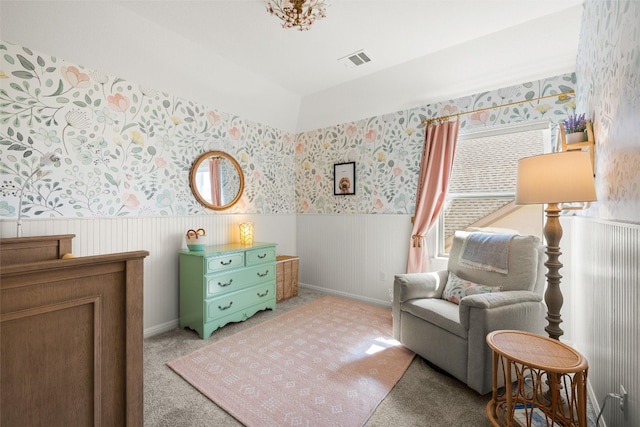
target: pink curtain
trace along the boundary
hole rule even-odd
[[[209,161],[210,184],[212,204],[218,206],[222,206],[222,201],[220,175],[220,159],[212,157]]]
[[[428,254],[425,237],[435,224],[442,209],[448,189],[455,151],[459,126],[458,120],[427,125],[425,139],[420,168],[416,199],[415,219],[412,231],[412,238],[410,246],[407,269],[407,273],[427,272],[429,267]]]

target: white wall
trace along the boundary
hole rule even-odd
[[[201,54],[203,49],[191,41],[156,24],[113,1],[4,1],[0,2],[0,26],[3,40],[45,53],[52,56],[137,83],[143,86],[172,94],[253,121],[291,132],[295,129],[300,106],[300,97],[265,79],[218,56]]]
[[[603,418],[609,427],[635,427],[640,425],[640,340],[638,315],[640,304],[640,224],[633,224],[575,217],[572,235],[563,237],[563,246],[568,236],[573,242],[572,261],[574,265],[573,293],[565,303],[572,306],[576,320],[575,324],[574,345],[588,360],[591,401],[598,412],[609,393],[620,393],[620,385],[624,386],[628,394],[627,413],[620,412],[617,399],[610,399],[604,409]]]
[[[582,5],[576,5],[562,13],[552,14],[525,24],[429,55],[330,89],[307,96],[302,101],[297,133],[413,108],[442,101],[537,79],[541,76],[552,76],[573,72],[575,65],[574,46],[557,44],[556,29],[566,27],[579,29]],[[501,73],[489,73],[485,55],[488,45],[493,50],[501,50],[508,52],[510,65]],[[552,60],[537,57],[528,49],[513,49],[514,46],[527,46],[533,36],[537,45],[546,46],[545,50],[556,54]],[[540,23],[549,30],[540,32]],[[474,63],[473,69],[469,69],[467,63]],[[427,16],[424,25],[429,25]],[[434,42],[425,39],[425,44]],[[445,68],[439,64],[449,64]],[[528,32],[526,26],[532,26]],[[547,67],[541,70],[541,64]]]
[[[198,44],[160,26],[117,1],[19,1],[1,0],[0,5],[0,26],[4,40],[34,49],[56,57],[133,81],[147,87],[167,92],[233,114],[289,132],[301,132],[384,114],[535,79],[572,72],[575,64],[574,46],[564,44],[558,45],[555,36],[566,28],[577,28],[582,5],[574,5],[560,13],[555,13],[518,27],[510,28],[451,49],[448,53],[436,53],[331,89],[302,98],[244,68],[239,67],[219,56],[203,54]],[[487,46],[507,52],[511,64],[501,73],[494,73],[484,57]],[[530,42],[532,31],[526,29],[538,23],[543,23],[545,31],[535,30],[536,44],[547,47],[547,52],[557,53],[551,60],[533,56],[531,51],[518,48]],[[473,59],[474,69],[456,62],[461,58]],[[225,40],[205,40],[200,43],[225,43]],[[433,67],[437,63],[447,63],[448,67]]]
[[[327,215],[304,214],[297,216],[297,253],[300,257],[301,271],[299,279],[302,285],[324,292],[360,300],[376,304],[390,306],[390,296],[389,292],[393,285],[394,275],[406,272],[407,260],[412,225],[410,215],[371,215],[363,214],[343,215],[339,214]]]
[[[144,263],[144,319],[145,337],[177,327],[179,318],[179,280],[178,251],[187,247],[183,237],[188,229],[205,228],[209,237],[209,244],[219,244],[239,241],[239,222],[252,221],[255,225],[255,241],[260,241],[277,243],[277,255],[290,255],[295,253],[296,242],[295,215],[263,215],[218,215],[126,218],[66,219],[23,220],[23,236],[66,234],[75,234],[73,241],[73,253],[77,256],[86,256],[140,250],[146,250],[150,252]],[[3,238],[16,236],[16,221],[2,220],[0,224],[0,234]]]

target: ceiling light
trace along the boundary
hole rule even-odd
[[[282,28],[289,28],[298,27],[299,31],[309,30],[311,26],[317,19],[321,19],[325,17],[326,0],[266,0],[266,6],[268,13],[277,17],[283,21]]]

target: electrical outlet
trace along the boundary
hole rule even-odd
[[[623,385],[620,385],[620,397],[621,395],[620,404],[620,410],[624,413],[627,407],[628,399],[628,395]]]
[[[379,274],[380,280],[381,281],[386,281],[386,273],[382,271],[381,270]]]

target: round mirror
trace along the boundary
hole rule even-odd
[[[244,177],[239,163],[231,156],[225,152],[217,151],[210,151],[199,156],[194,163],[190,172],[190,185],[193,193],[197,200],[203,205],[214,210],[223,210],[231,207],[238,202],[242,194],[244,187]]]

